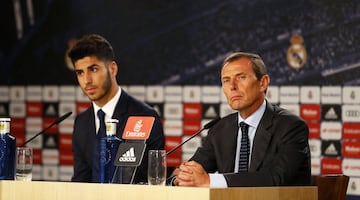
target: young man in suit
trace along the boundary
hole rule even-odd
[[[236,52],[227,57],[223,62],[221,73],[222,89],[231,108],[237,112],[224,117],[211,128],[202,146],[198,148],[190,161],[184,163],[174,170],[175,177],[173,184],[180,186],[219,187],[258,186],[278,186],[309,185],[311,176],[310,153],[308,141],[309,130],[306,124],[302,119],[286,110],[270,103],[266,99],[266,92],[271,79],[267,73],[265,65],[261,58],[255,54],[240,52]],[[242,128],[243,121],[247,124]]]
[[[96,34],[90,34],[82,37],[69,52],[69,56],[74,66],[74,70],[79,84],[83,91],[91,101],[92,103],[88,109],[76,116],[74,125],[73,136],[74,172],[72,179],[75,182],[99,182],[99,161],[94,159],[95,151],[94,150],[97,143],[97,134],[100,124],[97,114],[100,109],[105,113],[105,120],[110,119],[116,119],[120,122],[117,125],[117,136],[122,139],[122,134],[129,116],[153,116],[155,119],[152,130],[149,137],[146,141],[146,149],[141,163],[132,179],[132,175],[134,168],[121,167],[123,176],[121,183],[130,183],[131,180],[135,183],[147,182],[147,153],[149,149],[164,149],[164,143],[165,139],[161,122],[159,117],[155,110],[146,104],[132,97],[123,90],[118,84],[116,78],[118,71],[118,67],[115,58],[112,46],[104,37]]]

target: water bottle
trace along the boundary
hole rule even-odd
[[[16,138],[11,135],[10,134],[10,123],[11,119],[9,118],[0,118],[0,180],[14,180],[15,166],[16,143]]]
[[[114,162],[118,149],[118,148],[122,140],[116,136],[116,129],[118,121],[117,119],[110,119],[106,121],[106,137],[102,138],[100,141],[100,183],[112,183],[113,176],[116,169],[116,165],[115,167]]]

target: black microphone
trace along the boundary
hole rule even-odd
[[[166,153],[166,157],[167,156],[176,150],[180,147],[184,145],[187,142],[202,132],[203,130],[208,129],[215,125],[221,118],[219,117],[215,119],[214,119],[203,126],[203,128],[198,131],[186,140],[178,145],[176,146],[172,149]]]
[[[73,113],[71,112],[69,112],[64,115],[58,118],[51,124],[46,128],[42,130],[42,131],[38,133],[28,140],[23,143],[20,147],[23,147],[24,146],[31,141],[40,135],[44,133],[50,128],[55,125],[59,124],[60,123],[67,118]]]
[[[166,157],[167,156],[173,152],[177,149],[182,146],[187,142],[202,132],[203,130],[208,129],[215,125],[221,118],[219,117],[215,119],[214,119],[203,126],[203,128],[198,131],[186,140],[175,147],[166,153]],[[173,183],[175,176],[173,173],[171,176],[166,179],[166,185],[173,185]]]

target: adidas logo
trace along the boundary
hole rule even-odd
[[[122,155],[119,159],[120,162],[135,162],[136,160],[135,154],[134,151],[134,147],[132,147]]]
[[[338,155],[338,152],[334,144],[332,143],[326,148],[325,153],[327,155]]]
[[[210,106],[207,110],[206,109],[205,116],[210,118],[214,118],[218,116],[218,114],[217,114],[215,109],[214,106]]]
[[[326,112],[325,117],[325,119],[338,119],[338,116],[335,111],[333,107],[332,107]]]

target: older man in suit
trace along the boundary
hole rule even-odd
[[[223,91],[231,108],[238,111],[223,118],[209,130],[202,146],[198,149],[190,160],[182,164],[174,172],[175,178],[173,184],[181,186],[220,187],[251,186],[278,186],[309,185],[311,176],[310,153],[308,141],[309,130],[306,124],[302,119],[286,110],[268,102],[265,97],[270,81],[265,65],[261,58],[255,54],[240,52],[236,52],[227,57],[222,65],[221,78]]]
[[[90,107],[76,117],[74,125],[73,136],[74,170],[72,181],[79,182],[99,182],[99,170],[100,162],[97,158],[98,154],[96,147],[98,139],[98,132],[100,125],[100,121],[97,115],[100,112],[105,115],[105,120],[110,119],[117,119],[119,122],[117,126],[117,136],[121,138],[126,123],[129,116],[153,116],[155,119],[153,127],[149,137],[146,141],[146,150],[143,159],[134,176],[133,175],[134,168],[130,168],[122,167],[122,172],[121,183],[134,183],[147,182],[147,153],[149,149],[164,149],[164,143],[165,139],[161,122],[159,116],[151,107],[127,94],[118,84],[116,78],[118,67],[114,59],[114,54],[112,46],[106,39],[96,34],[84,35],[69,52],[69,56],[73,64],[77,79],[81,88],[91,101],[92,103]]]

